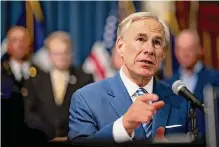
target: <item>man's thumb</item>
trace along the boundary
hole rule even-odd
[[[158,139],[164,139],[165,130],[164,127],[159,127],[157,130],[155,137]]]

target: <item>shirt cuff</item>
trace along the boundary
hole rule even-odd
[[[121,117],[115,121],[113,125],[113,137],[116,143],[120,143],[129,141],[133,141],[132,140],[134,136],[134,130],[133,133],[132,132],[131,137],[129,136],[123,125],[122,120],[123,117]]]

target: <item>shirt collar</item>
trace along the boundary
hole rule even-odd
[[[17,69],[15,68],[20,68],[21,66],[21,64],[15,60],[14,59],[10,59],[9,63],[11,68],[13,69],[11,70]]]
[[[16,80],[20,80],[22,77],[23,75],[25,79],[28,79],[29,77],[29,71],[30,63],[27,61],[22,62],[24,63],[20,63],[13,59],[10,59],[9,64],[11,68],[12,72],[14,75],[16,79]]]
[[[196,63],[193,70],[193,74],[197,74],[203,67],[203,65],[200,61]],[[185,74],[185,69],[182,67],[180,67],[179,71],[181,74]]]
[[[120,72],[120,76],[122,80],[122,81],[124,84],[127,90],[130,97],[132,97],[140,87],[129,79],[125,74],[123,71],[123,67],[122,67],[119,72]],[[148,84],[143,87],[148,93],[152,93],[153,91],[153,77],[152,77]]]
[[[19,63],[19,62],[13,59],[10,59],[9,64],[12,70],[15,71],[22,69],[23,70],[26,72],[28,71],[30,64],[28,61],[24,61],[23,63]]]
[[[52,74],[61,75],[65,75],[65,76],[69,75],[69,71],[68,70],[62,71],[55,68],[51,68],[51,72]]]

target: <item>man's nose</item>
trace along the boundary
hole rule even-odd
[[[154,55],[154,49],[153,45],[151,41],[149,41],[144,45],[143,50],[144,54]]]

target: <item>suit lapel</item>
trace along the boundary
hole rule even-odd
[[[73,91],[74,90],[78,88],[76,88],[79,83],[78,84],[78,80],[75,75],[75,70],[74,68],[70,68],[69,73],[69,80],[67,84],[66,90],[64,95],[64,99],[62,105],[68,104],[69,103],[69,99],[71,98]]]
[[[108,89],[108,93],[109,97],[107,97],[108,100],[110,104],[113,108],[119,117],[120,117],[125,114],[133,102],[132,101],[120,77],[119,71],[115,76],[110,79],[112,80],[109,80],[109,85],[110,85]],[[140,125],[135,131],[135,140],[141,140],[145,139],[145,135],[146,136],[142,125]]]
[[[206,75],[204,68],[200,69],[202,70],[197,74],[198,78],[197,76],[198,79],[195,87],[194,93],[200,100],[201,101],[203,102],[203,98],[201,94],[200,96],[200,91],[203,91],[203,86],[206,81],[207,80]]]
[[[46,73],[45,80],[48,79],[50,80],[47,82],[45,82],[44,86],[46,87],[43,89],[47,90],[45,92],[46,94],[44,95],[48,96],[48,98],[51,103],[51,104],[55,105],[56,104],[54,98],[54,94],[52,85],[52,81],[50,73]]]
[[[68,95],[71,95],[72,91],[71,92],[72,86],[69,82],[68,82],[65,92],[62,104],[60,105],[65,105],[68,100],[69,97],[72,97]]]
[[[13,72],[12,71],[11,67],[8,60],[6,61],[4,61],[3,66],[3,70],[5,70],[6,74],[10,76],[18,87],[20,88],[18,89],[21,89],[24,83],[22,82],[24,81],[17,81]]]
[[[163,100],[165,103],[164,107],[162,109],[158,110],[154,116],[152,126],[152,135],[153,137],[156,133],[157,129],[161,126],[165,127],[167,123],[168,118],[171,107],[170,102],[169,104],[168,96],[172,95],[171,91],[166,87],[162,85],[163,84],[158,81],[159,80],[154,79],[154,84],[153,93],[157,94],[159,96],[159,100]]]
[[[119,72],[116,75],[109,80],[109,84],[108,93],[109,97],[107,97],[108,101],[115,111],[117,113],[118,117],[121,117],[128,109],[132,103],[132,101],[120,77]],[[173,94],[170,89],[165,86],[160,82],[158,80],[154,79],[154,82],[153,93],[155,93],[159,96],[159,100],[163,100],[165,102],[165,106],[160,110],[158,110],[153,119],[152,130],[152,136],[154,136],[156,132],[157,128],[158,128],[161,126],[165,127],[166,126],[171,107],[170,103],[168,99],[169,96],[173,95]],[[135,137],[138,141],[139,140],[145,139],[145,133],[143,128],[141,124],[135,131]]]
[[[111,105],[117,114],[120,118],[128,109],[132,103],[132,101],[122,81],[120,77],[119,72],[115,75],[115,76],[110,79],[112,80],[109,80],[109,84],[110,86],[108,90],[108,94],[109,94],[108,100]]]

